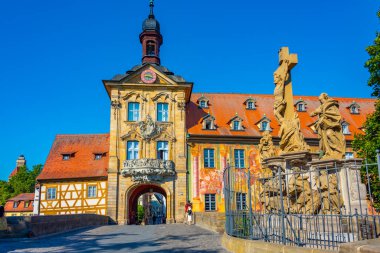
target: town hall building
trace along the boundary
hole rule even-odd
[[[110,132],[106,134],[57,135],[51,149],[42,172],[37,179],[38,183],[38,211],[40,215],[49,215],[83,213],[94,213],[109,216],[112,221],[119,224],[131,224],[135,222],[139,196],[148,193],[159,193],[164,197],[166,210],[166,223],[181,222],[184,217],[184,207],[187,200],[192,201],[194,212],[224,212],[223,171],[227,164],[240,168],[249,169],[253,174],[261,171],[260,152],[258,146],[263,135],[269,132],[277,149],[280,140],[278,136],[280,127],[273,113],[274,95],[246,94],[232,94],[192,93],[193,83],[176,74],[161,64],[160,49],[163,43],[163,37],[160,31],[160,25],[153,12],[153,4],[151,0],[149,17],[143,22],[142,32],[139,36],[142,47],[142,62],[125,73],[103,81],[104,87],[110,99]],[[368,114],[374,111],[375,99],[349,98],[334,98],[339,102],[340,112],[344,120],[341,122],[346,141],[346,159],[353,158],[355,154],[352,150],[351,143],[355,133],[364,133],[363,124]],[[316,118],[310,116],[310,112],[319,106],[318,96],[293,96],[294,108],[300,120],[301,131],[312,152],[319,152],[318,136],[313,126]]]

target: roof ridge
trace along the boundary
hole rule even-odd
[[[266,94],[248,93],[243,93],[225,92],[194,92],[191,94],[196,95],[204,95],[206,94],[211,95],[215,94],[216,95],[224,94],[229,95],[237,95],[256,96],[273,96],[273,94]],[[335,99],[358,99],[363,100],[363,99],[371,101],[372,100],[378,100],[375,98],[355,97],[343,97],[329,96]],[[317,98],[320,96],[318,95],[305,95],[293,94],[293,97],[312,98]]]
[[[56,134],[56,137],[61,137],[76,136],[103,136],[101,135],[106,136],[111,134],[109,133],[100,133],[96,134]]]

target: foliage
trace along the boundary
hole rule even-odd
[[[365,65],[371,75],[368,81],[368,85],[373,88],[372,96],[378,97],[378,99],[375,105],[375,112],[367,116],[366,121],[363,126],[365,134],[356,134],[352,144],[359,157],[366,158],[368,164],[373,164],[377,163],[376,154],[376,150],[380,150],[380,33],[377,31],[374,44],[366,48],[369,55],[369,58]],[[363,177],[366,183],[370,183],[372,193],[376,208],[380,208],[380,183],[377,166],[368,166],[370,182],[367,182],[367,177]],[[362,171],[365,175],[366,168],[364,167]],[[380,10],[377,13],[380,20]]]
[[[18,173],[10,178],[9,182],[4,181],[0,181],[0,205],[4,205],[7,199],[14,197],[21,193],[34,193],[35,185],[37,176],[39,175],[42,169],[42,164],[33,166],[33,170],[29,170],[26,166],[19,167]]]
[[[142,205],[138,205],[137,208],[137,219],[138,223],[141,223],[143,221],[145,212],[144,207]]]
[[[372,96],[379,98],[380,98],[380,33],[378,32],[377,31],[375,40],[373,45],[367,47],[366,50],[370,57],[365,64],[365,66],[368,70],[370,73],[370,77],[368,81],[368,85],[373,88],[373,91]],[[380,9],[377,13],[377,14],[380,20]]]

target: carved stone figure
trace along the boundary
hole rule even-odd
[[[300,130],[298,115],[294,111],[291,78],[290,70],[298,63],[297,54],[289,54],[289,49],[285,47],[280,49],[279,56],[280,59],[279,66],[274,73],[274,81],[275,85],[274,94],[274,114],[278,122],[281,126],[279,134],[281,138],[280,147],[283,153],[288,152],[305,151],[309,149]]]
[[[275,150],[272,139],[272,136],[271,136],[269,131],[265,131],[264,134],[260,140],[260,142],[258,146],[260,157],[260,162],[262,163],[264,159],[275,156]]]
[[[149,115],[147,115],[146,120],[147,121],[141,121],[138,123],[140,128],[141,136],[144,140],[149,140],[158,135],[162,132],[163,128],[162,127],[157,125]]]
[[[344,205],[344,202],[339,190],[338,185],[337,177],[335,173],[329,175],[327,170],[320,171],[320,176],[316,178],[316,183],[321,192],[322,204],[322,212],[325,214],[340,214],[341,209]]]
[[[342,118],[339,111],[339,106],[337,101],[330,98],[326,93],[322,93],[319,98],[321,105],[313,112],[312,112],[311,116],[317,116],[319,117],[317,121],[314,126],[318,133],[320,140],[319,145],[324,154],[322,159],[340,159],[344,158],[345,152],[345,140],[344,136],[342,132],[341,121]]]
[[[280,185],[279,176],[274,174],[273,172],[269,173],[268,174],[269,169],[264,169],[266,176],[260,179],[259,179],[261,183],[261,187],[259,197],[260,197],[260,201],[264,209],[268,212],[280,212],[281,210],[281,190],[284,194],[284,180],[282,185]],[[283,202],[284,206],[284,208],[286,211],[288,207],[287,202]]]
[[[290,213],[314,214],[318,213],[320,209],[320,203],[321,205],[320,199],[318,195],[318,190],[311,190],[311,185],[309,181],[309,176],[306,171],[302,171],[299,167],[295,166],[292,170],[294,174],[290,178],[288,185],[288,196],[290,203]]]
[[[283,153],[289,152],[304,151],[309,150],[309,146],[307,145],[301,132],[300,131],[300,122],[298,116],[299,115],[295,113],[293,119],[287,119],[283,120],[281,126],[280,125],[279,135],[281,138],[279,145],[280,143],[280,149],[281,149]]]

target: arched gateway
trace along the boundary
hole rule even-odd
[[[164,188],[156,184],[149,183],[147,184],[138,184],[134,185],[127,191],[126,195],[126,209],[125,207],[126,213],[126,224],[136,224],[137,220],[138,208],[138,201],[141,196],[147,193],[157,193],[163,196],[165,200],[165,215],[163,218],[165,221],[167,218],[170,220],[172,216],[172,204],[171,206],[172,199],[172,195],[167,187]]]

